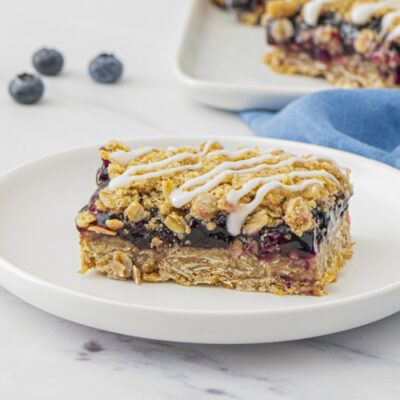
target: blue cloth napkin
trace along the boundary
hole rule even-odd
[[[253,130],[259,136],[292,140],[326,146],[351,152],[383,162],[400,169],[400,90],[390,89],[338,89],[314,93],[301,98],[291,103],[279,112],[259,110],[240,112],[240,116]]]

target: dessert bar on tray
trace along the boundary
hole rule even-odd
[[[83,272],[93,268],[113,279],[153,282],[170,281],[184,285],[213,285],[248,291],[257,291],[284,294],[323,295],[328,283],[335,281],[337,274],[351,254],[351,241],[348,209],[352,188],[349,179],[349,170],[343,168],[327,157],[315,155],[298,156],[278,150],[264,152],[256,148],[243,147],[233,151],[225,149],[216,141],[207,141],[198,148],[188,146],[161,148],[141,146],[132,149],[120,142],[112,141],[100,149],[102,164],[97,173],[97,189],[87,204],[77,215],[76,222],[80,235]]]
[[[303,74],[311,76],[324,76],[331,84],[341,87],[399,88],[400,82],[400,0],[369,1],[365,0],[269,0],[267,6],[266,18],[267,40],[269,45],[274,46],[275,50],[265,55],[264,60],[275,72],[293,74]]]

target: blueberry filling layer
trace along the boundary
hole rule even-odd
[[[118,237],[131,242],[140,249],[151,249],[152,241],[156,236],[167,246],[176,245],[201,248],[228,248],[236,239],[240,240],[243,248],[262,259],[268,259],[273,257],[277,254],[307,258],[314,256],[318,250],[320,244],[326,237],[338,219],[343,216],[348,207],[348,199],[338,198],[335,205],[328,212],[324,212],[320,208],[316,208],[312,211],[316,226],[313,230],[306,232],[300,237],[290,230],[289,226],[284,223],[276,227],[265,227],[253,235],[242,234],[233,237],[226,229],[226,214],[219,213],[211,219],[211,226],[193,217],[188,222],[191,231],[183,236],[175,233],[167,227],[157,209],[150,210],[150,215],[145,219],[133,223],[122,213],[117,215],[97,210],[95,205],[99,191],[107,185],[109,181],[107,169],[109,162],[105,159],[102,166],[99,170],[96,177],[98,188],[90,200],[89,204],[82,209],[82,211],[89,210],[96,216],[96,225],[107,229],[106,220],[115,219],[123,222],[123,227],[116,231]],[[151,229],[147,226],[150,220],[153,220],[151,226],[156,227]],[[78,228],[81,232],[85,232],[88,228]]]
[[[156,209],[151,211],[151,218],[157,218],[159,223],[156,229],[148,229],[147,224],[148,220],[132,223],[122,215],[115,216],[102,212],[98,212],[89,205],[84,209],[90,209],[97,217],[96,224],[107,229],[106,220],[111,219],[117,219],[124,222],[124,227],[116,232],[120,238],[133,242],[139,249],[150,248],[153,237],[157,237],[169,246],[176,245],[204,248],[228,248],[235,239],[239,239],[244,248],[261,258],[268,258],[278,253],[289,256],[294,250],[299,257],[309,257],[316,254],[319,245],[327,235],[331,227],[331,220],[336,221],[338,217],[343,215],[348,205],[344,202],[327,213],[317,209],[313,210],[318,226],[312,230],[305,233],[301,236],[295,235],[285,223],[273,228],[265,227],[254,235],[241,234],[235,237],[231,236],[226,229],[226,215],[219,214],[210,220],[216,224],[215,229],[209,230],[202,221],[191,217],[189,224],[191,231],[183,237],[178,236],[164,225]],[[85,228],[79,228],[80,231],[85,231]]]
[[[267,41],[269,45],[286,47],[294,52],[301,51],[306,53],[313,59],[329,65],[333,58],[344,64],[343,56],[358,54],[362,60],[371,61],[376,65],[382,76],[387,76],[388,71],[394,71],[396,83],[400,83],[400,47],[393,41],[388,47],[385,43],[387,35],[380,36],[382,22],[382,18],[375,18],[369,23],[362,25],[354,25],[342,19],[332,12],[321,15],[315,27],[307,24],[300,15],[301,7],[297,15],[291,18],[275,19],[269,19],[267,25]],[[363,40],[359,33],[366,30],[376,35],[371,39]]]
[[[96,176],[96,184],[99,186],[103,185],[108,183],[110,179],[108,172],[108,167],[110,162],[107,160],[103,160],[103,164],[102,165],[98,170]]]

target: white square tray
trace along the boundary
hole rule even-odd
[[[192,4],[179,46],[175,68],[178,77],[189,96],[202,103],[214,107],[236,111],[251,108],[280,109],[291,101],[301,96],[315,91],[333,88],[321,79],[277,74],[270,70],[262,61],[262,56],[268,49],[265,43],[265,34],[263,28],[239,24],[235,15],[220,9],[206,0],[192,0]]]

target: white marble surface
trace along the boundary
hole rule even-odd
[[[0,66],[0,172],[29,159],[86,143],[106,141],[110,138],[139,137],[155,134],[201,134],[252,135],[234,114],[220,112],[197,105],[184,98],[173,78],[171,67],[177,40],[188,2],[184,0],[129,0],[99,1],[3,0],[0,16],[0,52],[2,59]],[[262,399],[400,399],[400,341],[400,314],[359,329],[315,339],[288,343],[241,346],[214,346],[164,343],[122,336],[84,327],[49,315],[26,304],[0,287],[0,399],[130,399],[201,399],[205,398]],[[30,53],[42,45],[56,46],[66,54],[66,71],[61,77],[45,80],[47,92],[44,101],[39,105],[28,107],[16,105],[6,94],[7,83],[15,73],[30,69]],[[90,81],[86,72],[87,63],[91,56],[103,50],[113,50],[125,61],[126,77],[116,86],[100,86]]]

